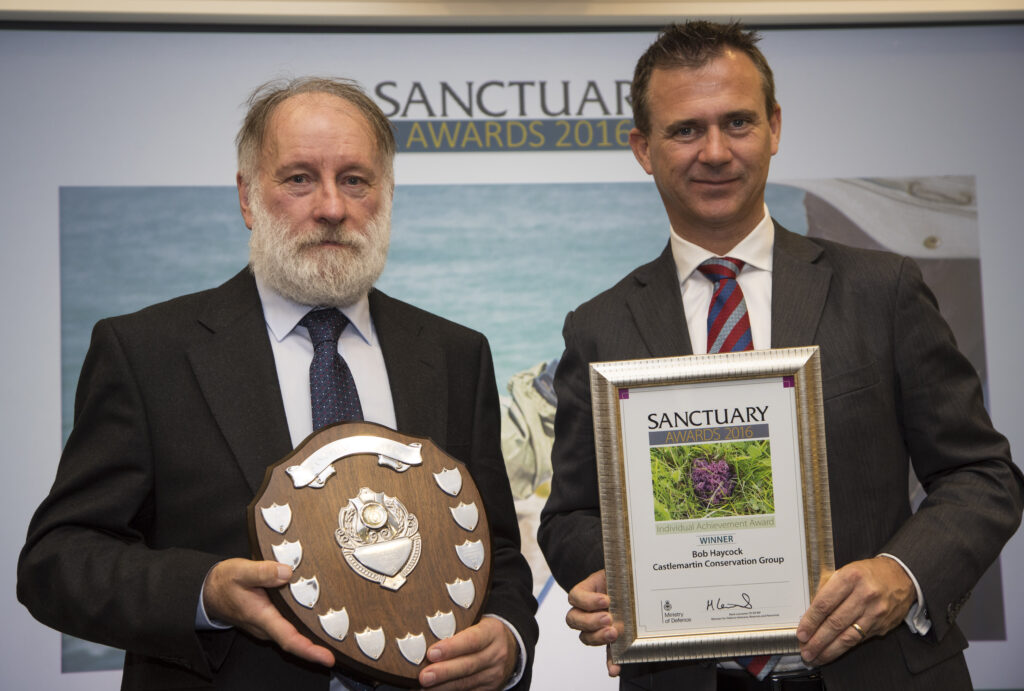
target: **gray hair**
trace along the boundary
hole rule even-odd
[[[247,100],[248,111],[236,138],[238,167],[244,179],[252,183],[256,183],[256,175],[269,121],[279,105],[291,97],[303,94],[325,94],[335,96],[353,105],[365,118],[375,136],[377,150],[387,170],[391,171],[396,148],[394,135],[390,122],[378,106],[355,81],[350,79],[307,76],[290,79],[280,79],[267,82],[256,88]]]

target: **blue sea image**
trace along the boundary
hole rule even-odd
[[[567,312],[659,253],[667,241],[669,226],[654,185],[646,183],[566,184],[524,185],[430,185],[398,186],[395,196],[392,239],[388,265],[378,285],[385,292],[483,332],[491,340],[499,391],[512,374],[561,355],[561,326]],[[162,300],[214,286],[230,278],[247,263],[248,232],[239,215],[237,193],[234,187],[65,187],[60,189],[60,227],[63,414],[64,439],[71,428],[74,390],[93,324],[103,317],[127,313]],[[774,216],[794,230],[806,229],[800,189],[770,184],[769,199]]]
[[[426,185],[396,187],[390,259],[377,287],[391,295],[483,332],[491,342],[499,393],[514,373],[560,356],[562,350],[561,327],[567,312],[659,254],[666,244],[670,227],[655,187],[649,183],[560,184]],[[74,391],[93,325],[101,318],[131,312],[153,303],[223,283],[247,264],[249,234],[239,214],[237,192],[234,187],[65,187],[60,189],[60,228],[63,439],[72,426]],[[121,668],[123,652],[64,636],[62,669],[66,672]],[[774,216],[792,230],[807,232],[802,190],[770,184],[767,195]]]

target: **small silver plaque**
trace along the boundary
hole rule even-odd
[[[280,534],[284,534],[290,525],[292,516],[291,509],[288,504],[280,505],[274,503],[267,507],[261,507],[261,513],[265,522],[270,529]]]
[[[437,484],[443,491],[452,496],[457,496],[461,490],[462,486],[462,476],[457,468],[450,468],[442,470],[440,473],[434,473],[433,476]]]
[[[460,560],[464,564],[475,571],[479,570],[483,564],[484,560],[484,548],[482,542],[478,540],[472,541],[467,541],[462,544],[455,547],[457,553]]]
[[[299,541],[291,541],[285,540],[279,544],[272,546],[272,551],[276,560],[291,567],[293,570],[297,568],[302,558],[302,547]]]
[[[461,503],[456,507],[450,507],[453,518],[457,524],[465,530],[470,532],[476,529],[479,519],[479,512],[475,503],[467,504]]]
[[[430,629],[438,639],[445,639],[453,636],[456,630],[456,621],[452,611],[442,612],[438,610],[435,615],[426,617]]]
[[[308,609],[312,609],[318,600],[320,591],[319,584],[315,576],[309,579],[303,579],[301,578],[297,581],[289,584],[292,595],[297,602]]]
[[[372,629],[368,628],[355,634],[356,641],[361,651],[367,656],[375,660],[379,658],[383,652],[386,641],[382,628]]]
[[[347,611],[344,607],[338,612],[332,608],[325,614],[318,617],[322,628],[331,637],[339,641],[344,640],[347,635],[350,623]]]
[[[426,644],[424,636],[421,634],[414,635],[409,632],[405,637],[395,640],[402,655],[412,664],[417,665],[423,660],[426,650]]]
[[[445,583],[449,594],[453,602],[454,602],[464,609],[468,609],[472,604],[475,598],[475,586],[471,580],[456,579],[453,583]]]

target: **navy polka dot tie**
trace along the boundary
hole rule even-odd
[[[313,310],[305,315],[298,323],[307,328],[314,346],[314,353],[310,367],[310,383],[313,432],[337,422],[363,419],[357,389],[349,367],[338,352],[338,338],[349,322],[348,318],[335,308]]]

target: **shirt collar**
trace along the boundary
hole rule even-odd
[[[293,301],[281,295],[266,285],[257,276],[256,283],[258,292],[261,300],[266,322],[274,338],[280,342],[292,332],[300,320],[313,308]],[[367,295],[364,295],[352,305],[338,309],[347,317],[359,336],[369,345],[373,345],[373,330]]]
[[[746,237],[729,252],[728,256],[745,262],[745,264],[757,269],[771,271],[773,263],[774,225],[765,204],[763,218]],[[680,282],[686,281],[702,262],[717,255],[689,241],[672,231],[670,235],[670,245]]]

